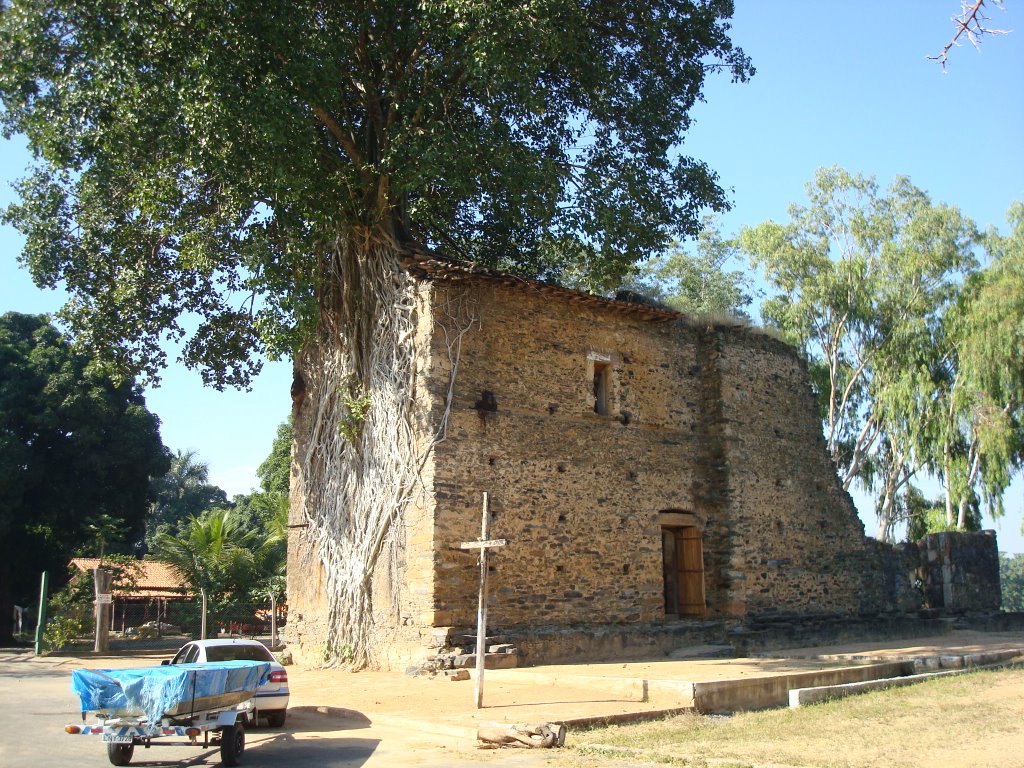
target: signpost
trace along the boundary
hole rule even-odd
[[[488,553],[489,549],[506,545],[506,539],[489,539],[490,519],[490,507],[489,492],[483,492],[482,522],[480,539],[476,541],[462,542],[458,548],[465,550],[480,549],[479,562],[480,568],[477,621],[476,664],[476,674],[474,695],[476,708],[482,708],[486,646]]]

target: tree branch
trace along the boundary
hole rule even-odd
[[[1009,30],[985,28],[984,23],[990,19],[982,12],[987,0],[961,0],[961,14],[951,18],[956,29],[956,33],[939,55],[927,57],[931,60],[939,61],[944,72],[946,71],[948,55],[952,47],[959,46],[959,39],[965,35],[975,48],[980,49],[980,40],[985,35],[1001,35],[1008,34]],[[1002,0],[994,0],[998,3]]]

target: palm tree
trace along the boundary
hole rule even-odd
[[[153,498],[147,523],[146,541],[152,547],[159,532],[174,528],[176,524],[197,516],[209,509],[227,505],[227,497],[224,491],[218,487],[209,484],[209,465],[200,460],[196,450],[177,451],[170,456],[170,468],[166,474],[152,480],[151,491]]]
[[[201,595],[202,603],[201,637],[205,639],[207,632],[207,605],[210,597],[227,594],[236,591],[249,582],[256,566],[256,551],[260,548],[259,533],[245,527],[243,521],[229,509],[214,509],[203,515],[190,517],[180,536],[164,531],[157,533],[153,542],[153,559],[166,563],[178,577]]]

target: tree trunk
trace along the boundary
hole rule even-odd
[[[113,604],[106,602],[101,602],[102,599],[109,599],[111,594],[111,586],[113,574],[105,568],[97,567],[94,571],[94,582],[96,599],[95,610],[95,634],[94,651],[98,653],[106,653],[109,649],[110,613]]]
[[[339,240],[320,288],[320,328],[296,358],[296,374],[292,392],[295,441],[290,525],[295,529],[289,548],[289,601],[304,642],[318,646],[325,662],[347,662],[359,667],[376,663],[379,649],[378,622],[397,624],[401,579],[402,526],[396,524],[411,499],[420,462],[412,426],[415,362],[414,335],[415,284],[401,267],[399,250],[393,243],[354,235]],[[383,573],[392,593],[373,598],[374,577]],[[314,623],[312,613],[325,613]]]

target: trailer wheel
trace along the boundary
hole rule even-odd
[[[222,729],[221,734],[221,760],[223,765],[231,767],[239,765],[245,744],[245,734],[244,727],[240,721],[233,726],[227,726]]]
[[[107,752],[110,763],[115,766],[126,766],[130,764],[133,755],[134,747],[134,743],[107,743]]]

